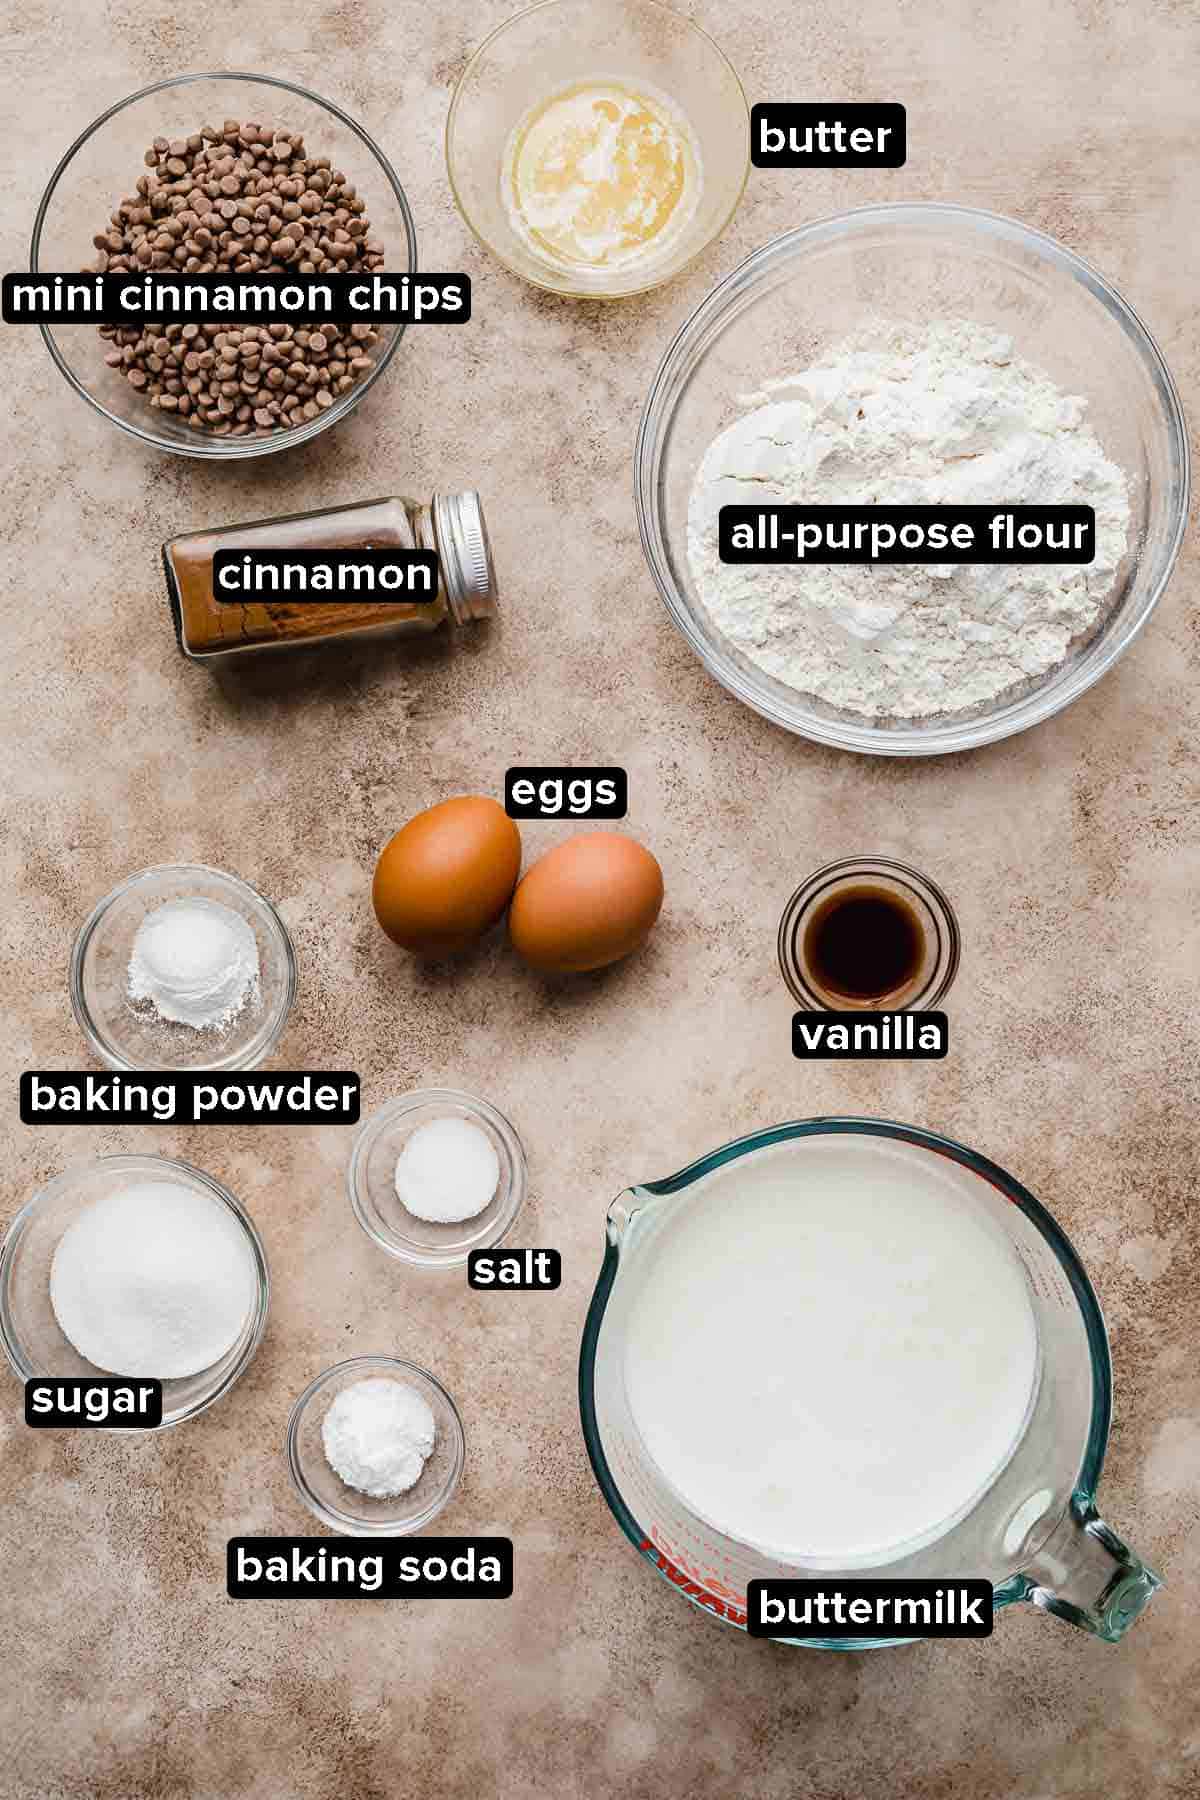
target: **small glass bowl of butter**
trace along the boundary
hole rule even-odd
[[[458,83],[446,126],[446,156],[451,185],[464,219],[482,243],[510,269],[542,288],[567,296],[606,299],[642,292],[671,278],[703,251],[727,225],[744,189],[749,163],[749,111],[741,83],[728,60],[705,31],[654,0],[620,0],[620,4],[597,6],[590,0],[544,0],[501,25],[477,50]]]

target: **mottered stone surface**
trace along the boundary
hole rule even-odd
[[[185,1428],[149,1438],[27,1431],[15,1380],[1,1389],[0,1460],[2,1800],[392,1800],[393,1796],[665,1800],[1090,1800],[1135,1793],[1185,1800],[1200,1784],[1200,1398],[1196,1310],[1198,895],[1196,559],[1188,550],[1155,618],[1116,670],[1066,713],[1018,740],[936,763],[863,761],[786,737],[722,693],[673,631],[640,556],[631,493],[632,438],[647,385],[672,334],[718,278],[780,229],[875,198],[945,198],[1005,211],[1060,237],[1111,276],[1156,334],[1190,405],[1197,406],[1194,8],[1159,0],[1137,9],[1095,0],[787,10],[750,0],[684,6],[719,35],[755,98],[901,99],[908,107],[909,164],[897,172],[754,173],[734,224],[700,262],[669,288],[620,306],[574,305],[534,293],[484,256],[453,208],[440,146],[452,86],[471,48],[508,13],[508,0],[253,0],[200,26],[195,9],[125,0],[66,13],[35,0],[8,14],[10,153],[3,174],[4,268],[20,267],[43,182],[74,134],[124,93],[207,60],[286,75],[340,102],[382,142],[408,188],[425,267],[469,270],[476,288],[470,327],[411,331],[385,378],[350,419],[300,452],[221,470],[146,453],[81,404],[29,329],[4,328],[3,785],[3,1219],[70,1162],[117,1150],[164,1151],[208,1168],[244,1199],[265,1236],[275,1286],[267,1340],[236,1390]],[[610,1197],[754,1126],[824,1111],[882,1113],[947,1131],[1002,1161],[1053,1208],[1086,1258],[1112,1329],[1117,1405],[1102,1508],[1169,1580],[1123,1647],[1110,1649],[1026,1607],[1009,1611],[990,1642],[933,1644],[852,1657],[780,1649],[708,1623],[636,1560],[594,1486],[578,1429],[574,1369]],[[16,1125],[18,1071],[86,1061],[65,992],[71,938],[98,896],[140,866],[193,858],[238,871],[277,901],[295,938],[302,982],[278,1066],[357,1068],[367,1109],[416,1084],[457,1085],[490,1097],[517,1124],[529,1152],[531,1194],[514,1241],[562,1249],[558,1292],[500,1296],[392,1266],[354,1225],[343,1189],[350,1128],[28,1129]],[[484,492],[504,591],[501,624],[460,651],[346,653],[221,682],[178,656],[160,585],[158,542],[193,527],[375,496],[474,485]],[[660,856],[668,903],[649,950],[602,976],[547,983],[518,967],[499,933],[454,967],[419,968],[382,938],[368,904],[373,856],[414,810],[458,791],[497,793],[512,762],[622,764],[632,782],[628,827]],[[468,1471],[444,1531],[513,1536],[517,1591],[508,1603],[232,1602],[223,1595],[227,1537],[316,1529],[290,1490],[281,1446],[291,1400],[325,1365],[390,1350],[433,1367],[463,1409]],[[956,902],[965,942],[944,1063],[795,1063],[773,947],[778,915],[795,882],[822,860],[863,849],[899,852],[933,874]],[[527,860],[569,828],[526,826]]]

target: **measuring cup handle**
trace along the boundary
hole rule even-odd
[[[1022,1574],[1023,1598],[1108,1642],[1118,1642],[1162,1584],[1161,1578],[1136,1555],[1098,1515],[1090,1500],[1077,1494],[1059,1525]]]

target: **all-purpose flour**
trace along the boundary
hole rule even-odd
[[[1075,639],[1098,622],[1129,539],[1128,483],[1085,421],[1086,401],[1058,389],[1041,371],[1014,356],[1010,337],[970,321],[948,318],[918,325],[873,321],[803,372],[769,382],[746,402],[754,407],[712,441],[697,473],[689,508],[689,560],[704,603],[715,624],[749,659],[785,684],[840,708],[874,717],[921,718],[973,708],[1058,667]],[[716,546],[721,505],[1075,504],[1096,509],[1096,556],[1092,565],[737,565],[720,563]]]

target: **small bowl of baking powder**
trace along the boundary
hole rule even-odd
[[[289,1470],[296,1492],[322,1524],[350,1536],[407,1535],[425,1530],[449,1503],[459,1485],[465,1462],[465,1439],[461,1417],[450,1395],[432,1374],[413,1363],[389,1356],[360,1356],[339,1363],[314,1379],[293,1404],[285,1443]]]
[[[256,1067],[272,1052],[286,1024],[296,991],[296,957],[286,928],[272,904],[240,878],[203,865],[158,865],[129,878],[100,901],[77,935],[70,964],[70,996],[78,1023],[92,1049],[110,1068],[121,1070],[230,1070]]]

